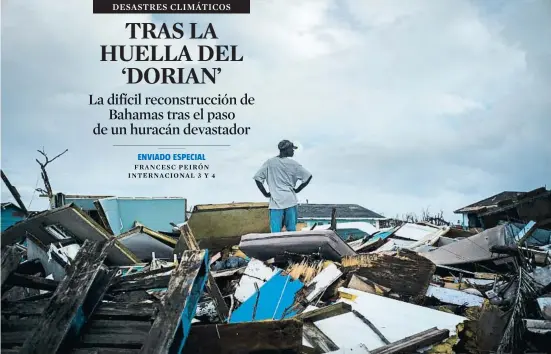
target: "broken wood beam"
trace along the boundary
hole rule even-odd
[[[164,267],[152,270],[144,271],[128,275],[121,276],[117,276],[113,279],[112,284],[112,285],[130,281],[142,279],[150,276],[165,273],[174,269],[175,269],[175,266],[170,266],[168,267]]]
[[[317,350],[323,353],[334,351],[339,349],[339,347],[313,323],[309,322],[303,322],[303,335],[306,340]]]
[[[223,298],[223,297],[217,285],[215,280],[210,271],[209,270],[208,275],[207,284],[207,291],[211,297],[213,301],[219,318],[222,323],[226,322],[229,316],[229,309]],[[199,250],[198,244],[191,230],[187,224],[185,224],[180,228],[181,236],[185,242],[189,250]]]
[[[371,354],[384,354],[407,353],[413,353],[418,349],[426,347],[442,341],[449,337],[449,330],[445,329],[440,330],[435,327],[432,328],[414,335],[373,350],[371,350]]]
[[[2,256],[1,263],[1,282],[0,286],[3,286],[9,277],[18,267],[20,263],[20,255],[18,251],[13,247],[8,246],[2,251],[1,258]]]
[[[140,318],[152,319],[156,311],[157,304],[153,303],[117,302],[105,302],[99,304],[92,316],[93,319],[142,319]],[[49,299],[34,301],[28,301],[23,300],[12,302],[4,302],[2,305],[1,314],[4,316],[37,317],[42,315],[48,304]]]
[[[199,251],[184,251],[177,269],[173,273],[166,293],[161,302],[154,322],[139,353],[147,354],[181,353],[187,338],[199,299],[203,293],[208,273],[208,251],[203,250]]]
[[[352,310],[352,306],[344,302],[341,302],[330,305],[314,310],[301,313],[295,317],[304,321],[314,322],[329,318],[353,311]]]
[[[6,285],[16,286],[33,289],[52,291],[55,291],[59,283],[58,281],[30,275],[16,273],[12,273],[8,278],[6,282]]]
[[[150,278],[146,278],[135,280],[123,281],[110,287],[109,290],[111,292],[126,292],[131,291],[146,290],[158,288],[164,288],[168,286],[171,276],[172,275],[157,275]]]
[[[276,321],[263,321],[229,324],[192,325],[185,348],[185,353],[204,354],[218,353],[223,354],[248,353],[300,353],[302,349],[303,333],[303,325],[302,321],[295,319],[287,319]]]
[[[86,240],[73,261],[67,270],[67,274],[60,283],[45,309],[41,317],[39,324],[27,339],[20,350],[20,354],[53,354],[59,351],[67,352],[65,345],[73,339],[80,335],[80,331],[102,298],[108,287],[110,281],[114,275],[113,271],[109,270],[103,263],[116,239],[112,239],[103,243]]]
[[[29,213],[24,203],[23,203],[20,195],[16,188],[13,186],[3,171],[4,170],[0,170],[1,176],[2,179],[10,192],[17,203],[19,207],[23,212],[26,218],[27,217],[29,216]]]

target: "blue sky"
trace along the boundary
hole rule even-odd
[[[2,168],[34,210],[47,207],[33,192],[39,179],[36,150],[43,147],[51,156],[69,148],[69,152],[52,164],[49,173],[54,190],[72,194],[106,194],[124,196],[186,196],[191,204],[264,200],[251,179],[264,160],[275,154],[279,139],[292,139],[301,146],[295,158],[315,175],[311,184],[299,197],[312,203],[357,203],[390,217],[427,208],[435,212],[443,210],[450,220],[455,209],[504,190],[529,190],[551,183],[551,94],[551,4],[548,0],[490,1],[359,1],[355,0],[253,1],[251,15],[161,15],[92,15],[91,0],[46,2],[39,0],[2,2]],[[138,89],[148,95],[254,94],[257,104],[252,108],[237,108],[237,123],[253,127],[250,136],[233,138],[133,137],[92,136],[91,131],[97,122],[107,123],[108,107],[87,107],[88,94],[105,95],[115,92],[132,92],[137,89],[125,87],[118,63],[99,63],[100,44],[130,44],[124,22],[213,22],[221,44],[237,44],[245,57],[245,62],[225,64],[219,83],[209,87],[145,86]],[[127,180],[138,153],[158,151],[111,146],[112,144],[228,144],[232,147],[202,148],[218,178],[212,181],[187,180]],[[9,192],[2,185],[2,201],[10,199]]]

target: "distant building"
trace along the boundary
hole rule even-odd
[[[528,192],[508,191],[502,192],[457,210],[453,213],[463,215],[463,225],[474,228],[488,228],[495,227],[501,221],[517,221],[527,222],[531,220],[536,222],[546,220],[551,218],[551,190],[542,187]]]
[[[385,217],[371,210],[356,204],[313,204],[307,203],[298,205],[298,223],[305,224],[308,228],[315,224],[320,225],[330,224],[331,220],[332,210],[334,207],[336,210],[336,219],[337,223],[348,222],[366,222],[378,227],[377,221],[386,219]]]
[[[9,227],[22,220],[25,219],[25,215],[24,211],[14,204],[10,202],[1,203],[1,232],[2,232]]]

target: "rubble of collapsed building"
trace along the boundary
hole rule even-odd
[[[314,225],[295,232],[270,233],[267,203],[238,203],[195,206],[188,216],[185,198],[119,198],[112,196],[73,196],[52,194],[52,209],[30,215],[2,232],[2,290],[1,353],[288,353],[546,353],[551,349],[551,226],[543,220],[513,222],[505,220],[489,228],[466,229],[443,223],[403,221],[377,224],[380,228],[366,222],[336,222],[335,212],[329,225]],[[340,231],[352,228],[362,230],[352,239]]]

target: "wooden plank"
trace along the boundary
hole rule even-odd
[[[6,186],[10,192],[25,216],[25,217],[29,217],[29,213],[25,205],[21,199],[21,197],[18,191],[15,186],[13,186],[3,171],[4,170],[0,170],[1,177],[4,182]]]
[[[193,325],[184,349],[184,353],[205,354],[210,354],[215,353],[224,354],[247,353],[299,353],[302,348],[303,322],[296,319],[288,319],[277,321],[263,321],[231,324]]]
[[[2,329],[2,333],[7,332],[30,332],[34,327],[38,325],[39,321],[39,317],[30,317],[30,318],[2,319],[1,323]]]
[[[200,251],[185,251],[182,255],[178,268],[173,273],[167,291],[160,304],[158,313],[141,350],[142,354],[180,353],[184,346],[199,299],[203,293],[208,271],[208,250]]]
[[[119,333],[86,333],[82,335],[79,341],[79,346],[88,347],[104,347],[119,348],[121,347],[138,350],[142,347],[144,339],[147,337],[147,332],[133,331],[135,332]]]
[[[71,354],[137,354],[139,353],[139,349],[134,349],[112,348],[79,348],[72,351]]]
[[[2,251],[1,260],[1,282],[0,286],[3,286],[12,272],[16,270],[19,265],[20,261],[20,256],[18,251],[13,247],[6,247],[6,249]]]
[[[318,350],[323,353],[334,351],[340,348],[328,337],[314,324],[306,321],[303,325],[303,335],[309,343],[313,345],[314,349]]]
[[[33,289],[52,291],[55,291],[59,283],[58,281],[30,275],[16,273],[12,273],[7,279],[6,284],[13,286],[18,286]]]
[[[83,334],[80,339],[78,346],[85,347],[120,347],[140,349],[151,327],[151,321],[123,320],[92,320],[86,327]]]
[[[158,275],[169,271],[175,269],[175,266],[171,266],[169,267],[165,267],[152,270],[145,271],[141,271],[137,273],[132,274],[123,276],[116,276],[113,280],[111,285],[138,280],[154,275]]]
[[[136,303],[123,302],[119,303],[101,303],[91,317],[94,319],[136,319],[143,318],[152,319],[156,312],[157,305],[154,303]]]
[[[114,244],[115,238],[105,243],[85,241],[71,265],[68,267],[67,274],[57,288],[42,316],[38,326],[25,342],[20,351],[21,354],[28,354],[32,353],[41,354],[57,353],[64,345],[67,339],[80,334],[81,328],[102,298],[114,273],[102,264]],[[61,350],[66,352],[66,348]]]
[[[387,345],[378,348],[371,351],[371,354],[383,354],[406,353],[413,353],[417,350],[434,344],[449,338],[449,330],[445,329],[439,330],[435,327],[430,329]]]
[[[7,302],[2,304],[1,313],[4,316],[40,316],[44,311],[48,303],[48,299],[43,300],[33,301],[25,301]]]
[[[93,313],[92,318],[96,319],[126,319],[149,318],[153,318],[156,311],[156,303],[132,303],[128,302],[112,303],[105,302],[98,305],[97,309]],[[48,304],[48,299],[45,300],[32,301],[21,301],[4,303],[2,307],[2,316],[41,316]]]
[[[229,309],[223,298],[223,297],[217,285],[215,280],[210,271],[209,271],[207,275],[208,276],[207,283],[207,291],[213,300],[218,315],[222,323],[226,322],[229,316]],[[181,237],[185,242],[189,250],[199,250],[198,244],[189,226],[186,224],[180,228]]]
[[[171,276],[172,275],[158,275],[150,278],[146,278],[142,279],[125,281],[114,285],[109,288],[109,292],[123,292],[143,290],[147,290],[157,288],[165,288],[168,286]]]
[[[345,313],[352,312],[352,306],[344,302],[340,302],[307,312],[303,312],[295,317],[304,321],[314,322],[340,315]]]
[[[30,330],[23,331],[16,331],[14,332],[2,331],[1,336],[1,341],[2,347],[6,347],[21,346],[29,337],[33,332]],[[4,349],[2,348],[1,352],[4,353]]]

